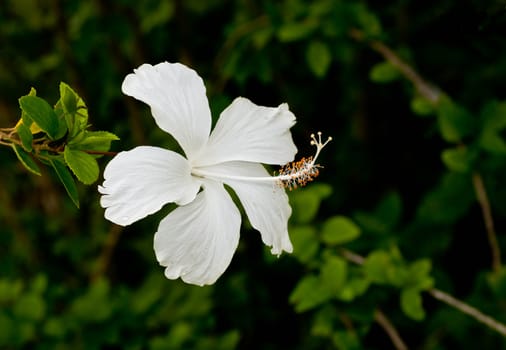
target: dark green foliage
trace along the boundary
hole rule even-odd
[[[506,15],[502,1],[364,1],[344,0],[80,1],[8,1],[0,3],[0,126],[3,136],[14,131],[16,142],[0,154],[0,349],[390,349],[393,345],[378,321],[378,311],[387,316],[411,349],[506,349],[506,339],[468,316],[433,299],[428,291],[435,287],[454,295],[501,322],[506,322],[506,274],[503,266],[494,263],[478,195],[480,179],[488,197],[500,251],[505,251],[506,199],[506,48],[504,38]],[[123,229],[104,220],[96,187],[111,150],[120,151],[144,144],[179,149],[176,143],[155,125],[148,108],[121,93],[122,79],[142,62],[154,64],[164,61],[187,63],[204,78],[214,120],[235,96],[246,96],[257,104],[275,106],[287,101],[298,120],[292,131],[301,156],[310,156],[309,134],[320,130],[334,138],[319,157],[321,176],[305,188],[289,192],[293,213],[288,226],[295,252],[273,258],[254,230],[243,224],[240,246],[229,268],[213,287],[200,288],[165,279],[152,251],[153,235],[166,210]],[[403,70],[406,66],[420,76],[434,94],[429,97],[418,81]]]

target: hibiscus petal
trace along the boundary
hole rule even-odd
[[[170,279],[176,279],[180,277],[187,283],[199,285],[212,284],[227,268],[238,245],[241,219],[240,213],[222,184],[212,181],[206,181],[202,192],[198,194],[195,200],[187,205],[177,208],[161,221],[154,238],[154,248],[157,259],[161,265],[166,267],[165,272],[166,277]]]
[[[102,196],[100,202],[102,207],[106,208],[105,217],[114,223],[125,226],[159,210],[165,204],[171,202],[187,203],[193,200],[201,184],[191,176],[191,169],[188,161],[177,153],[156,147],[142,146],[118,154],[109,162],[104,171],[104,182],[98,189]]]
[[[163,130],[169,133],[177,140],[189,159],[208,141],[211,125],[211,115],[203,81],[195,71],[179,63],[172,63],[164,62],[154,66],[147,64],[143,64],[132,73],[126,76],[122,85],[122,92],[146,103],[151,107],[151,111],[158,126]]]
[[[293,249],[288,233],[287,223],[292,211],[285,190],[273,182],[264,182],[246,181],[217,176],[215,179],[223,182],[232,188],[239,198],[245,210],[251,225],[261,233],[262,241],[267,245],[272,247],[270,251],[278,256],[283,251],[291,253]],[[262,165],[257,163],[243,162],[228,162],[217,165],[202,168],[202,170],[211,173],[220,174],[224,174],[235,177],[260,177],[264,178],[270,176]]]
[[[269,164],[278,164],[282,165],[292,161],[297,150],[294,144],[289,130],[295,123],[295,116],[289,110],[287,104],[282,104],[276,108],[259,106],[247,99],[239,97],[234,100],[231,105],[224,110],[210,136],[208,144],[194,164],[201,166],[216,164],[228,161],[248,161]]]

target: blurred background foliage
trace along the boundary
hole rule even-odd
[[[310,155],[309,134],[319,130],[335,139],[321,155],[321,177],[306,188],[290,192],[293,214],[289,225],[295,253],[273,258],[254,230],[244,223],[240,246],[228,270],[213,287],[197,287],[165,279],[152,251],[152,241],[158,222],[170,208],[123,229],[104,220],[96,188],[79,185],[81,208],[77,210],[50,169],[43,169],[40,177],[26,171],[7,147],[0,155],[0,347],[8,349],[307,349],[506,349],[505,337],[433,297],[435,288],[445,291],[506,323],[506,273],[499,253],[505,249],[504,228],[506,224],[506,85],[506,3],[502,0],[429,1],[393,0],[384,2],[341,0],[208,0],[116,1],[2,0],[0,8],[0,127],[13,127],[21,115],[17,100],[35,87],[40,97],[56,102],[60,80],[70,84],[87,103],[92,129],[112,131],[122,139],[112,144],[115,152],[146,144],[178,149],[173,139],[157,129],[146,106],[120,93],[122,78],[142,63],[181,62],[195,68],[205,80],[214,118],[235,96],[246,96],[258,104],[274,106],[286,101],[299,120],[292,130],[301,155]],[[108,159],[99,160],[102,170]]]

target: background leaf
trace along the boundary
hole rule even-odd
[[[360,228],[352,221],[349,218],[341,216],[334,216],[336,217],[329,218],[324,224],[322,231],[322,238],[325,243],[332,245],[342,244],[353,240],[357,238],[360,234]]]
[[[332,56],[330,50],[326,44],[322,42],[318,41],[311,41],[307,49],[306,55],[306,59],[308,63],[309,67],[312,71],[317,77],[323,77],[327,72],[330,66],[332,60]]]

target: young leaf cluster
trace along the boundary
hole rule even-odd
[[[90,185],[98,179],[99,173],[97,158],[109,152],[111,141],[118,140],[118,136],[106,131],[91,131],[88,119],[88,110],[84,101],[70,86],[62,82],[59,87],[60,98],[52,107],[46,100],[36,95],[36,90],[32,88],[29,94],[23,96],[18,100],[21,111],[21,117],[15,127],[2,132],[2,142],[11,146],[19,160],[28,170],[37,175],[41,175],[40,164],[50,166],[56,173],[74,204],[78,207],[79,203],[78,192],[74,178],[86,185]]]

